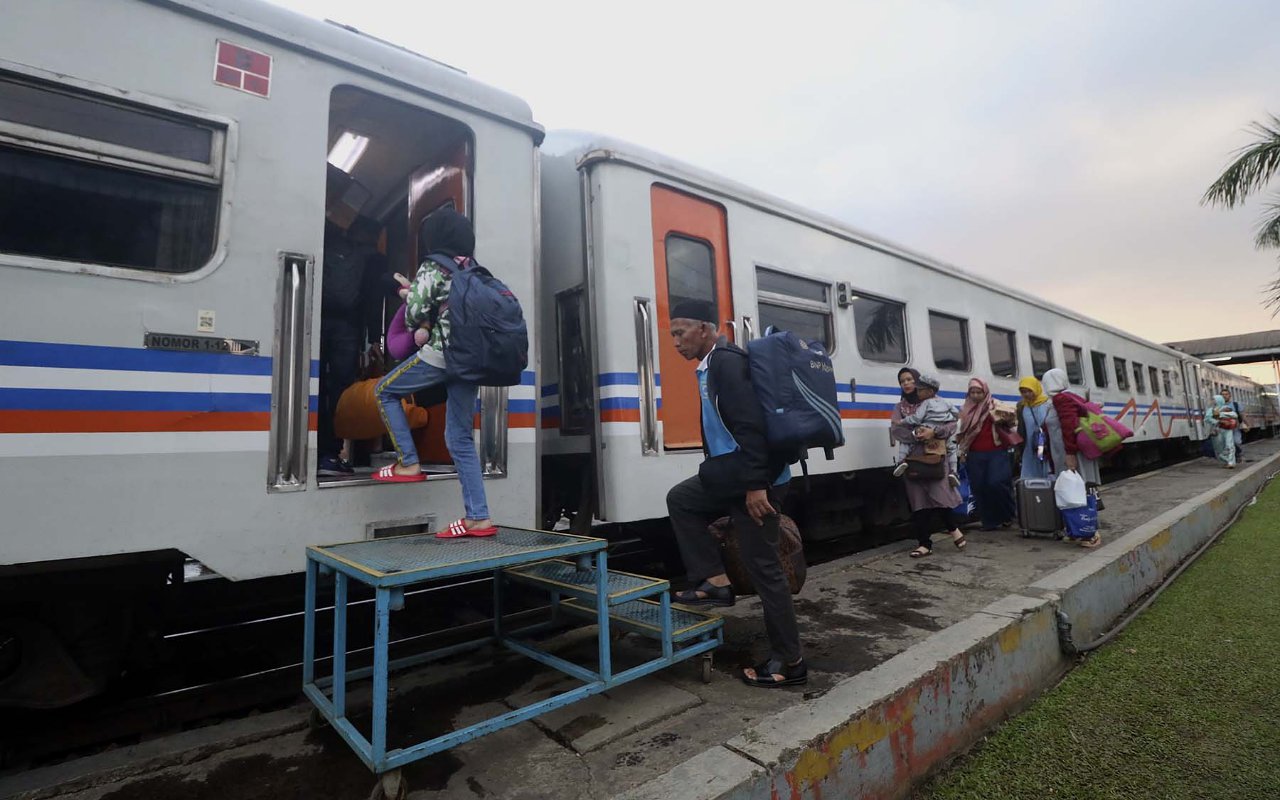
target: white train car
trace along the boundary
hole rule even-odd
[[[11,642],[16,625],[59,625],[57,607],[80,587],[99,586],[78,608],[104,608],[123,595],[101,587],[160,587],[188,557],[235,581],[299,571],[308,543],[354,539],[462,513],[457,481],[443,469],[425,485],[383,485],[357,475],[338,480],[317,478],[316,417],[321,357],[334,326],[321,285],[332,274],[414,272],[417,223],[441,204],[465,209],[477,225],[478,255],[533,309],[538,295],[537,147],[543,136],[524,101],[482,85],[452,68],[332,24],[314,21],[255,0],[20,0],[7,4],[0,32],[0,625],[0,642]],[[477,426],[494,516],[513,526],[537,524],[536,352],[521,386],[483,391]],[[354,373],[360,345],[378,340],[383,329],[371,324],[342,363]],[[377,282],[359,309],[384,317]]]
[[[1088,394],[1135,429],[1135,443],[1184,443],[1205,437],[1198,419],[1216,381],[1254,393],[1249,381],[1059,306],[973,275],[672,159],[623,142],[577,133],[552,133],[542,147],[544,288],[542,312],[558,329],[543,339],[542,427],[548,476],[546,511],[588,509],[600,520],[625,523],[665,516],[664,496],[672,485],[696,472],[700,454],[699,409],[692,365],[681,358],[669,340],[669,309],[682,298],[706,299],[717,308],[723,332],[740,342],[772,325],[825,341],[833,356],[847,441],[831,462],[819,457],[809,463],[818,491],[806,499],[807,537],[843,534],[901,512],[882,472],[897,452],[887,436],[887,422],[899,392],[895,376],[904,365],[940,375],[944,396],[960,403],[970,376],[984,377],[1001,399],[1017,401],[1019,377],[1062,366],[1079,394]]]

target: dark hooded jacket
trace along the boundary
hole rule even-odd
[[[741,348],[722,338],[708,358],[707,383],[710,402],[739,447],[738,451],[710,458],[704,430],[702,437],[703,451],[708,457],[700,467],[699,474],[705,489],[719,495],[740,495],[749,490],[766,489],[773,485],[789,462],[786,456],[771,450],[766,437],[763,410],[751,383],[747,353]]]

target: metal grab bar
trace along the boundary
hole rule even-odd
[[[305,490],[307,485],[307,443],[310,370],[310,310],[312,261],[308,255],[281,252],[278,257],[280,272],[277,303],[272,388],[272,416],[269,446],[267,483],[269,491],[290,491]]]
[[[633,306],[637,351],[637,370],[639,378],[640,434],[642,456],[657,455],[656,383],[654,370],[653,343],[650,303],[648,298],[636,297],[633,302]]]
[[[746,342],[756,338],[752,318],[748,316],[742,316],[742,323]]]
[[[738,333],[737,323],[732,319],[727,319],[724,324],[732,333],[732,341],[736,344],[741,344]]]

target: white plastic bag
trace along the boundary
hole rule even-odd
[[[1061,473],[1057,478],[1054,486],[1056,503],[1059,509],[1068,509],[1085,507],[1087,503],[1086,487],[1083,479],[1076,471],[1068,470]]]

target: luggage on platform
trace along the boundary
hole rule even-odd
[[[792,594],[799,594],[807,577],[807,565],[804,554],[802,537],[795,522],[788,515],[780,515],[779,525],[780,531],[778,546],[779,557]],[[733,534],[732,518],[727,516],[717,520],[710,525],[707,531],[721,543],[724,566],[734,591],[738,596],[756,594],[752,581],[740,554],[737,539]]]
[[[1056,539],[1062,539],[1062,523],[1061,516],[1056,504],[1054,484],[1048,479],[1035,478],[1016,481],[1015,490],[1019,524],[1022,537],[1052,537]]]

